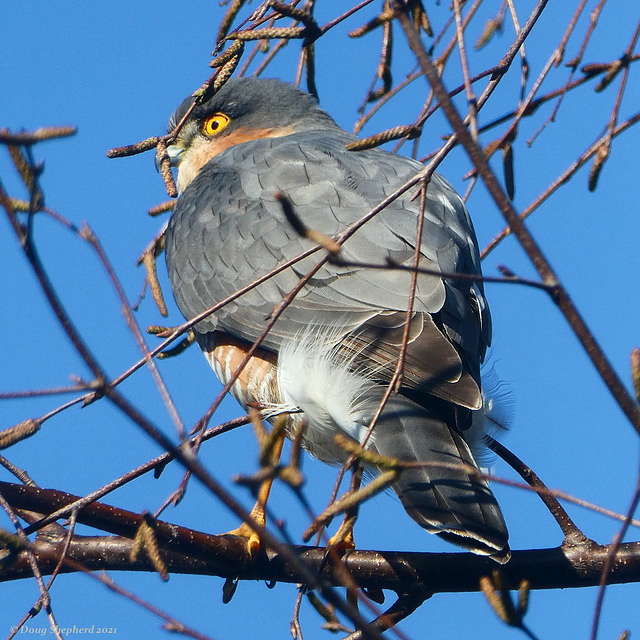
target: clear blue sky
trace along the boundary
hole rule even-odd
[[[150,154],[119,160],[107,160],[106,149],[162,133],[175,106],[209,76],[209,56],[223,11],[216,2],[93,3],[47,1],[25,6],[14,1],[1,4],[0,125],[16,130],[66,124],[78,126],[77,136],[36,146],[35,157],[46,162],[42,181],[48,205],[76,224],[86,221],[100,240],[133,303],[145,278],[135,261],[164,222],[147,216],[146,210],[167,198]],[[487,285],[494,323],[494,346],[489,360],[507,390],[513,426],[504,443],[534,468],[548,485],[622,513],[627,510],[638,471],[638,440],[554,305],[542,291],[511,285]],[[595,194],[586,190],[588,168],[584,168],[532,216],[529,226],[624,382],[629,383],[629,353],[640,343],[638,279],[638,133],[633,129],[616,140]],[[4,453],[17,465],[28,470],[40,485],[86,494],[158,454],[158,447],[103,401],[82,410],[75,408],[46,423],[40,434]],[[66,385],[71,375],[90,375],[58,328],[6,222],[0,222],[0,327],[0,392]],[[155,575],[113,574],[114,579],[191,626],[218,639],[287,637],[295,596],[292,585],[241,584],[231,605],[222,605],[220,578],[172,576],[166,585]],[[111,377],[125,370],[140,357],[101,265],[86,244],[51,220],[39,216],[34,227],[41,257],[78,327]],[[523,209],[605,129],[617,89],[596,95],[591,84],[568,96],[556,120],[530,149],[525,143],[549,112],[522,123],[516,149],[516,208]],[[362,44],[345,40],[344,33],[376,14],[377,3],[317,44],[318,83],[322,105],[349,130],[377,63],[380,34],[370,34]],[[160,638],[159,620],[83,576],[62,576],[52,589],[54,611],[61,627],[116,627],[118,638]],[[409,637],[521,638],[497,620],[480,594],[436,595],[400,627]],[[381,495],[365,506],[355,531],[361,549],[453,550],[413,524],[393,496]],[[539,637],[588,638],[596,589],[533,592],[527,622]],[[221,387],[196,348],[159,366],[188,428],[206,411]],[[534,495],[495,484],[515,549],[555,546],[561,542],[560,531]],[[202,455],[212,472],[249,505],[249,497],[230,481],[235,474],[254,471],[257,446],[248,428],[207,443]],[[584,62],[606,61],[622,54],[638,20],[636,2],[623,0],[605,8]],[[164,514],[165,519],[214,533],[233,528],[238,523],[194,482],[181,506]],[[551,2],[526,48],[534,80],[558,42],[576,2]],[[600,638],[615,638],[626,628],[640,633],[639,585],[614,586],[607,591]],[[157,481],[148,477],[111,495],[107,501],[129,509],[154,511],[177,485],[181,474],[176,464]],[[39,595],[34,581],[0,585],[0,638],[32,605]],[[124,383],[122,390],[173,437],[175,430],[147,371]],[[482,248],[503,227],[501,216],[480,186],[468,202]],[[524,253],[511,237],[485,260],[484,270],[494,276],[500,263],[524,277],[536,277]],[[0,402],[0,429],[53,409],[60,398]],[[336,471],[307,458],[308,494],[319,511],[326,502]],[[613,521],[573,506],[567,508],[585,533],[600,543],[608,543],[618,528]],[[300,508],[285,489],[276,490],[274,507],[297,539],[306,525]],[[484,123],[514,104],[520,78],[517,64],[480,119]],[[416,102],[401,113],[386,108],[364,133],[416,118],[424,89],[415,84]],[[472,73],[496,63],[513,40],[508,19],[505,32],[473,60]],[[463,193],[470,161],[458,150],[444,162],[440,171]],[[138,314],[139,325],[181,322],[160,269],[172,315],[164,322],[148,296]],[[640,103],[637,69],[633,66],[620,114],[621,121],[635,113]],[[438,147],[447,127],[436,117],[427,125],[420,150],[426,153]],[[301,619],[306,640],[327,637],[319,617],[306,605]],[[11,196],[24,197],[5,151],[0,157],[0,178]],[[298,48],[296,43],[268,75],[293,80]],[[317,13],[321,24],[351,2],[318,2]],[[396,80],[413,67],[401,54],[393,61]],[[435,25],[443,23],[449,3],[428,10]],[[231,399],[220,410],[220,422],[240,413]],[[494,2],[474,21],[476,34],[499,2]],[[560,68],[545,87],[559,87],[568,72]],[[495,474],[518,480],[504,464],[495,460]],[[517,3],[523,22],[534,3],[529,0]],[[48,627],[43,614],[28,624],[34,630]],[[567,58],[576,54],[582,36],[570,41]],[[580,34],[595,3],[591,1],[578,29]]]

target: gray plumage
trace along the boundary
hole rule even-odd
[[[286,219],[276,195],[282,192],[291,202],[298,217],[308,227],[332,237],[354,223],[423,168],[419,162],[377,149],[352,153],[344,145],[356,139],[339,128],[309,95],[278,81],[247,79],[231,81],[192,116],[192,128],[176,143],[186,157],[200,121],[210,113],[225,112],[232,120],[220,137],[239,131],[286,127],[287,135],[248,140],[224,149],[201,168],[179,198],[166,233],[166,260],[175,299],[185,318],[192,318],[316,244],[298,235]],[[421,274],[418,278],[402,390],[391,398],[376,427],[371,446],[381,453],[414,462],[462,462],[476,466],[465,436],[473,422],[481,422],[482,402],[480,366],[491,337],[491,322],[481,283]],[[378,402],[394,370],[400,350],[411,281],[411,273],[327,263],[305,286],[277,321],[261,346],[276,353],[311,328],[324,336],[330,330],[344,362],[372,383],[366,396]],[[458,469],[425,466],[403,472],[395,488],[410,516],[428,530],[502,562],[509,558],[506,527],[498,506],[486,483]],[[449,184],[436,173],[429,182],[420,255],[420,267],[453,273],[480,274],[476,237],[465,206]],[[349,262],[413,265],[419,200],[413,187],[349,238],[339,254]],[[276,275],[196,325],[199,343],[207,351],[214,329],[251,343],[259,336],[275,306],[317,262],[320,252]],[[321,459],[335,458],[332,438],[339,425],[332,424],[324,453],[321,432],[308,435],[309,448]],[[171,120],[175,123],[187,107],[183,103]]]

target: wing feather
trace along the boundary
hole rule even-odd
[[[251,141],[227,149],[207,164],[180,197],[167,230],[166,254],[169,273],[178,306],[189,319],[314,245],[312,241],[298,236],[287,221],[275,194],[282,192],[290,198],[303,224],[331,236],[357,221],[419,171],[423,166],[409,159],[379,150],[348,152],[344,146],[352,137],[335,129]],[[319,271],[278,320],[263,345],[273,351],[309,326],[343,325],[345,336],[371,369],[377,369],[382,380],[389,379],[397,361],[409,297],[411,273],[346,266],[328,263]],[[446,399],[473,410],[480,407],[479,364],[490,341],[490,319],[480,283],[447,280],[423,273],[418,277],[404,377],[405,387]],[[445,180],[435,174],[429,184],[420,253],[422,267],[450,272],[481,273],[474,234],[465,206]],[[409,191],[366,224],[346,242],[340,254],[348,261],[385,265],[390,260],[400,264],[413,265],[419,202]],[[280,273],[244,295],[242,302],[229,305],[198,325],[199,332],[221,329],[249,341],[257,339],[274,307],[318,261],[319,253]]]

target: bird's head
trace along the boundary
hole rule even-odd
[[[332,118],[320,108],[315,98],[297,87],[279,80],[249,77],[229,80],[216,94],[193,110],[175,140],[168,148],[172,166],[178,166],[178,187],[182,192],[204,165],[225,149],[240,143],[258,138],[286,136],[299,131],[338,127]],[[191,95],[178,107],[169,120],[168,130],[172,131],[184,116],[194,99]]]

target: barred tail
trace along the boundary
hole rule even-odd
[[[469,447],[460,434],[448,424],[447,406],[428,409],[402,396],[395,396],[390,398],[376,427],[374,447],[379,453],[391,456],[403,461],[420,463],[424,466],[403,470],[394,488],[408,514],[425,529],[478,554],[487,555],[500,563],[506,563],[510,557],[507,528],[497,502],[486,481],[469,473],[461,464],[478,468]]]

